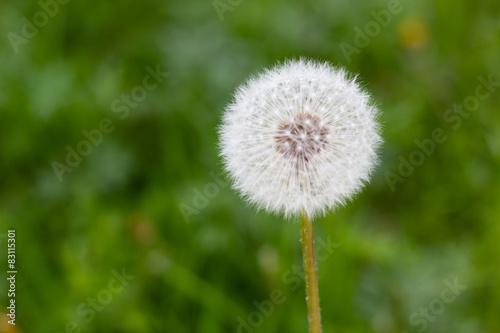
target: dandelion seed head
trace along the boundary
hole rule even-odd
[[[342,69],[334,68],[330,64],[301,59],[280,64],[251,79],[237,89],[232,103],[227,106],[219,131],[221,155],[227,171],[232,179],[234,188],[251,203],[260,208],[290,216],[304,212],[313,217],[343,204],[361,189],[368,180],[377,162],[377,150],[381,142],[377,120],[377,110],[370,101],[369,95],[362,90],[357,82]]]

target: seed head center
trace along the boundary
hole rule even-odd
[[[275,149],[286,158],[309,161],[312,157],[320,152],[328,142],[328,138],[329,130],[321,121],[319,117],[308,113],[300,113],[292,118],[284,121],[278,126],[276,133],[274,137],[276,144]]]

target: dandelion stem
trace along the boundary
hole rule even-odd
[[[312,221],[310,217],[304,212],[300,216],[301,226],[301,237],[305,278],[306,286],[306,296],[308,312],[309,333],[322,333],[321,324],[321,319],[319,301],[319,296],[314,247]]]

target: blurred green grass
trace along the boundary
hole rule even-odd
[[[217,154],[216,127],[235,87],[250,75],[287,58],[305,56],[328,61],[358,74],[382,111],[385,143],[381,153],[381,164],[370,185],[353,202],[314,223],[316,237],[330,238],[340,246],[318,266],[324,332],[418,332],[423,326],[409,323],[410,316],[440,296],[445,281],[457,279],[468,288],[422,331],[500,332],[500,273],[498,240],[500,236],[500,116],[498,110],[500,91],[494,91],[455,131],[442,117],[449,108],[475,92],[479,76],[500,78],[498,56],[500,49],[500,5],[494,1],[401,1],[403,10],[348,62],[340,47],[341,42],[354,45],[355,27],[363,29],[373,18],[369,12],[387,9],[388,1],[358,2],[243,1],[225,13],[221,21],[212,1],[68,2],[16,53],[9,41],[8,33],[21,33],[23,16],[29,19],[41,8],[37,1],[0,2],[0,136],[0,234],[11,228],[17,229],[18,303],[16,328],[1,326],[6,332],[63,332],[69,321],[75,321],[82,332],[238,332],[238,317],[246,319],[275,289],[282,290],[286,299],[253,332],[304,332],[307,328],[303,283],[294,291],[282,276],[301,262],[298,224],[248,207],[228,186],[219,187],[219,192],[185,221],[179,205],[193,206],[194,189],[202,191],[222,169]],[[115,127],[80,165],[58,182],[51,163],[65,161],[68,145],[74,148],[85,138],[81,131],[97,128],[104,117],[112,120]],[[444,128],[449,138],[392,192],[385,178],[387,172],[398,173],[398,155],[407,158],[417,147],[414,141],[429,138],[435,128]],[[112,109],[112,102],[142,83],[147,68],[158,65],[170,75],[122,120]],[[87,324],[76,308],[108,286],[113,272],[124,269],[135,278]],[[4,313],[7,295],[0,293],[0,311]],[[6,251],[2,249],[0,259],[4,270]],[[5,278],[0,283],[6,291]]]

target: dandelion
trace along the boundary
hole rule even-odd
[[[342,69],[333,68],[330,64],[301,59],[280,64],[251,79],[237,89],[233,101],[226,109],[220,129],[220,147],[226,170],[232,178],[233,186],[248,202],[273,213],[282,213],[285,217],[300,216],[310,332],[321,332],[317,282],[312,233],[312,219],[344,204],[358,192],[368,180],[377,162],[377,149],[381,142],[377,120],[377,109],[373,105],[368,94],[362,90],[356,81]]]

